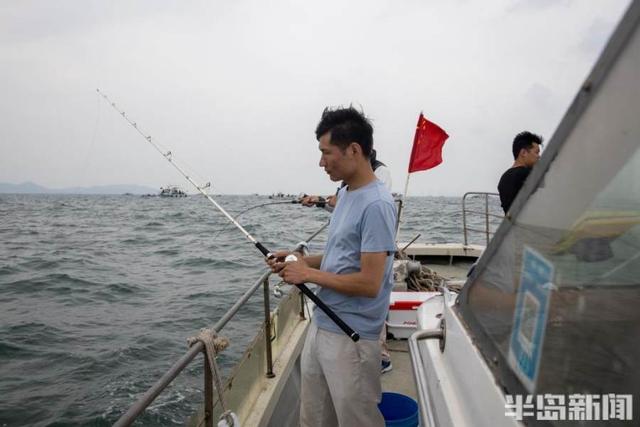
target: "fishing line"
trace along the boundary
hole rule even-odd
[[[96,89],[97,93],[103,97],[112,107],[116,111],[146,140],[171,164],[206,198],[253,244],[267,259],[271,259],[275,257],[262,243],[257,240],[240,224],[215,201],[205,190],[211,187],[210,182],[202,186],[198,185],[182,168],[175,163],[171,151],[163,151],[150,135],[145,134],[136,123],[126,116],[125,112],[120,110],[107,96],[98,89]],[[355,342],[359,340],[360,336],[337,315],[313,292],[304,284],[295,285],[301,292],[316,304],[328,317],[332,319],[337,326]],[[285,258],[285,261],[294,261],[298,259],[294,255],[290,255]]]
[[[288,204],[301,204],[301,199],[297,199],[299,200],[294,200],[264,203],[250,207],[236,214],[231,215],[237,220],[243,215],[248,212],[255,209],[271,205]],[[217,230],[214,230],[214,234],[211,240],[216,240],[220,234],[227,231],[232,229],[232,224],[228,224]],[[300,239],[305,242],[310,242],[328,226],[330,222],[326,222],[321,228],[316,231],[310,236],[305,239]],[[317,202],[316,205],[320,207],[325,205],[321,202]]]
[[[300,204],[301,202],[297,200],[289,200],[291,201],[287,201],[273,202],[265,203],[253,206],[242,211],[236,215],[235,216],[236,219],[240,216],[254,209],[256,209],[262,207],[271,205],[286,204]]]
[[[284,204],[295,204],[300,202],[296,200],[289,201],[271,202],[257,205],[248,208],[236,214],[233,214],[233,217],[237,220],[243,215],[248,212],[255,209],[271,205]],[[232,229],[232,224],[228,224],[214,231],[212,238],[212,240],[216,240],[221,233],[228,231]],[[315,234],[310,238],[305,241],[309,241],[314,238],[317,234]]]
[[[250,207],[236,214],[234,212],[233,216],[236,220],[243,215],[248,212],[255,209],[271,205],[284,204],[290,204],[301,203],[295,200],[293,201],[271,202],[257,205]],[[214,239],[222,232],[231,229],[231,224],[228,224],[217,230],[213,237]]]

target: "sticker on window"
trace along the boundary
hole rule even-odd
[[[508,360],[511,367],[529,392],[533,392],[535,388],[543,345],[550,298],[550,291],[553,287],[554,266],[540,254],[528,246],[524,246],[522,268],[510,340]]]

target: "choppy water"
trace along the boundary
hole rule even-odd
[[[257,280],[264,267],[258,251],[203,198],[169,199],[122,196],[0,195],[0,426],[43,426],[110,425],[187,350],[186,339],[201,328],[213,325],[242,293]],[[328,213],[320,209],[284,204],[255,209],[240,217],[244,227],[270,249],[288,248],[311,234],[328,219]],[[400,239],[406,241],[422,232],[419,242],[462,242],[462,216],[460,198],[409,198]],[[182,425],[202,401],[202,365],[196,361],[153,404],[136,425]],[[233,341],[220,360],[228,368],[236,361],[263,318],[262,302],[258,294],[223,330]],[[266,197],[221,196],[216,200],[232,213],[269,201]],[[319,250],[327,237],[324,231],[311,247]],[[483,236],[475,234],[474,242],[483,243]],[[477,220],[472,222],[478,229],[483,223]]]

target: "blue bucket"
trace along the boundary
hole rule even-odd
[[[390,427],[417,427],[419,422],[418,411],[418,406],[415,400],[405,395],[391,392],[382,392],[382,399],[378,406],[385,420],[385,426]]]

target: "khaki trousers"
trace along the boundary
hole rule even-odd
[[[309,329],[302,354],[301,365],[302,375],[300,424],[304,427],[380,427],[384,426],[384,419],[377,406],[381,398],[380,365],[380,347],[377,340],[361,340],[355,343],[344,334],[339,334],[319,329],[312,323]]]

